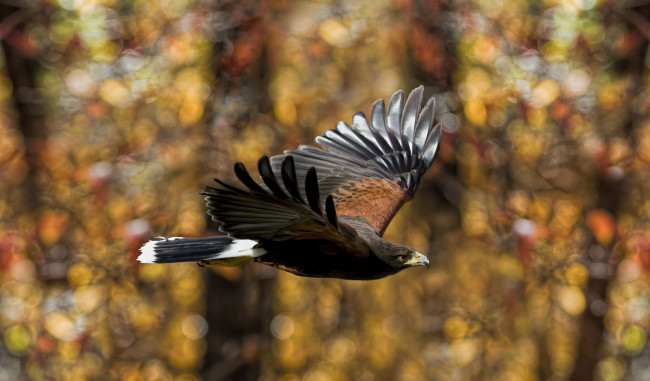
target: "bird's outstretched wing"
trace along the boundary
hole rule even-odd
[[[325,150],[310,146],[300,146],[297,150],[285,151],[285,155],[271,157],[272,170],[277,174],[281,173],[283,160],[290,155],[294,158],[297,176],[299,180],[307,175],[310,168],[316,168],[321,195],[332,195],[338,216],[356,216],[366,218],[382,235],[391,220],[403,204],[412,198],[419,183],[420,178],[432,164],[438,152],[442,131],[440,123],[432,128],[434,117],[434,98],[429,99],[422,109],[423,89],[421,85],[410,93],[404,106],[404,96],[401,90],[394,93],[390,100],[387,114],[383,100],[379,99],[373,104],[370,124],[364,114],[359,112],[353,116],[351,127],[344,122],[339,122],[335,128],[325,132],[315,139]]]
[[[347,254],[355,256],[366,256],[370,253],[367,245],[359,239],[355,230],[338,219],[332,195],[325,197],[323,209],[315,167],[308,169],[300,181],[296,173],[293,157],[287,155],[281,164],[279,176],[273,173],[268,157],[264,156],[258,161],[258,170],[264,184],[259,184],[253,180],[242,163],[235,164],[234,170],[237,177],[248,189],[244,190],[232,186],[215,179],[222,187],[205,187],[201,194],[205,196],[209,209],[208,213],[214,220],[222,223],[220,229],[232,237],[260,241],[313,240],[328,243],[322,251],[327,254]],[[305,184],[302,191],[299,183]]]

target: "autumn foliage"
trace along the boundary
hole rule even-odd
[[[62,0],[0,3],[0,272],[0,379],[245,380],[608,380],[640,380],[650,372],[648,336],[650,329],[650,80],[648,5],[642,2],[577,0],[428,2],[422,1],[179,1]],[[253,167],[259,156],[307,144],[317,135],[360,110],[368,114],[372,100],[421,85],[437,97],[437,116],[445,127],[439,159],[423,179],[414,201],[406,205],[386,232],[387,239],[413,247],[432,258],[431,270],[416,269],[373,283],[304,278],[256,266],[211,270],[190,264],[137,265],[138,247],[151,236],[218,234],[208,220],[199,190],[215,176],[233,181],[231,168],[236,160]],[[240,333],[224,322],[225,316],[246,326]]]

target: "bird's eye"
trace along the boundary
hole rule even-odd
[[[405,255],[400,255],[399,254],[398,259],[403,262],[404,261],[406,260],[407,256]]]

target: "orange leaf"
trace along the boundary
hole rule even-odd
[[[46,210],[41,216],[39,222],[39,235],[41,239],[46,245],[50,245],[56,243],[59,239],[69,220],[69,215],[67,212],[58,210]]]
[[[615,221],[612,215],[607,211],[600,209],[589,211],[586,217],[586,221],[587,225],[598,242],[603,245],[606,245],[610,243],[614,237],[615,231]]]

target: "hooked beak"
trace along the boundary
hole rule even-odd
[[[418,252],[414,252],[410,259],[406,262],[404,263],[408,266],[425,266],[429,269],[429,261],[427,257],[423,254]]]

